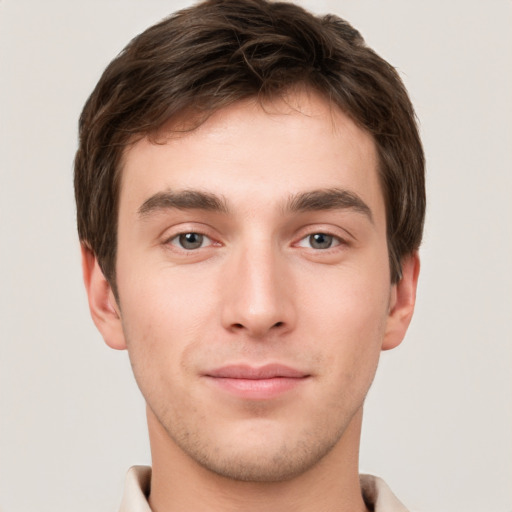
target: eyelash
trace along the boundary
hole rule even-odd
[[[187,252],[192,252],[199,249],[212,245],[216,245],[216,243],[208,236],[204,234],[197,231],[189,231],[185,232],[179,233],[170,238],[164,243],[171,245]],[[188,248],[183,246],[183,242],[187,242],[185,238],[192,235],[200,238],[200,245],[197,247]],[[205,241],[211,242],[204,245]],[[192,244],[195,243],[192,241],[188,241]]]
[[[207,235],[198,231],[190,231],[179,233],[166,240],[165,244],[173,246],[180,250],[188,252],[193,252],[199,249],[214,245],[221,245]],[[303,236],[297,243],[293,244],[296,247],[302,247],[311,249],[315,251],[326,252],[339,246],[348,244],[343,238],[327,232],[321,231],[316,231]],[[323,244],[327,244],[327,247],[312,247],[313,243]],[[185,247],[186,242],[198,246],[192,247]],[[199,238],[199,240],[187,240],[186,237]],[[312,237],[318,237],[317,241]],[[309,244],[307,247],[304,242]]]
[[[335,248],[341,245],[348,245],[346,241],[338,236],[327,232],[321,231],[310,233],[302,238],[295,245],[299,247],[304,247],[312,249],[316,251],[327,251]],[[326,242],[321,240],[327,238],[328,247],[311,247],[312,243],[316,243],[321,244]],[[313,237],[317,237],[320,239],[313,242]],[[309,247],[302,244],[303,242],[309,243]]]

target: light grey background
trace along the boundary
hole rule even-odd
[[[416,105],[428,161],[429,203],[417,311],[407,339],[401,347],[383,355],[381,367],[367,402],[360,469],[382,475],[402,500],[417,511],[511,512],[512,454],[512,299],[512,2],[508,0],[380,1],[309,1],[302,3],[318,12],[335,12],[351,21],[378,52],[398,68]],[[83,104],[107,63],[135,34],[186,3],[178,1],[56,1],[0,0],[0,509],[4,512],[116,511],[126,468],[135,463],[150,463],[143,402],[134,383],[126,354],[107,349],[90,320],[81,280],[72,191],[72,164],[76,143],[77,119]]]

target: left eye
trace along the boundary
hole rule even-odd
[[[335,246],[340,245],[340,240],[335,236],[323,233],[314,233],[302,239],[298,244],[298,246],[303,247],[307,247],[320,250],[324,249],[328,249]]]
[[[192,250],[200,248],[205,246],[211,244],[211,240],[205,235],[199,233],[192,232],[188,233],[183,233],[176,236],[170,240],[171,244],[179,247],[186,250]]]

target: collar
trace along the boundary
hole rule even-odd
[[[119,512],[151,512],[147,499],[149,494],[151,477],[151,467],[147,466],[133,466],[127,471],[125,482],[125,486],[120,509]]]
[[[121,505],[119,512],[152,512],[146,499],[149,494],[151,477],[151,468],[148,466],[133,466],[129,470],[126,476],[125,487]],[[360,480],[363,497],[368,507],[375,512],[408,512],[404,505],[399,501],[384,481],[380,478],[370,475],[364,474],[360,476]]]

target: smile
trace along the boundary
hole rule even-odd
[[[204,375],[209,381],[223,391],[244,399],[257,400],[265,400],[277,397],[297,387],[308,379],[310,375],[301,371],[279,364],[271,364],[260,367],[254,367],[247,365],[237,365],[227,366],[207,372]]]

